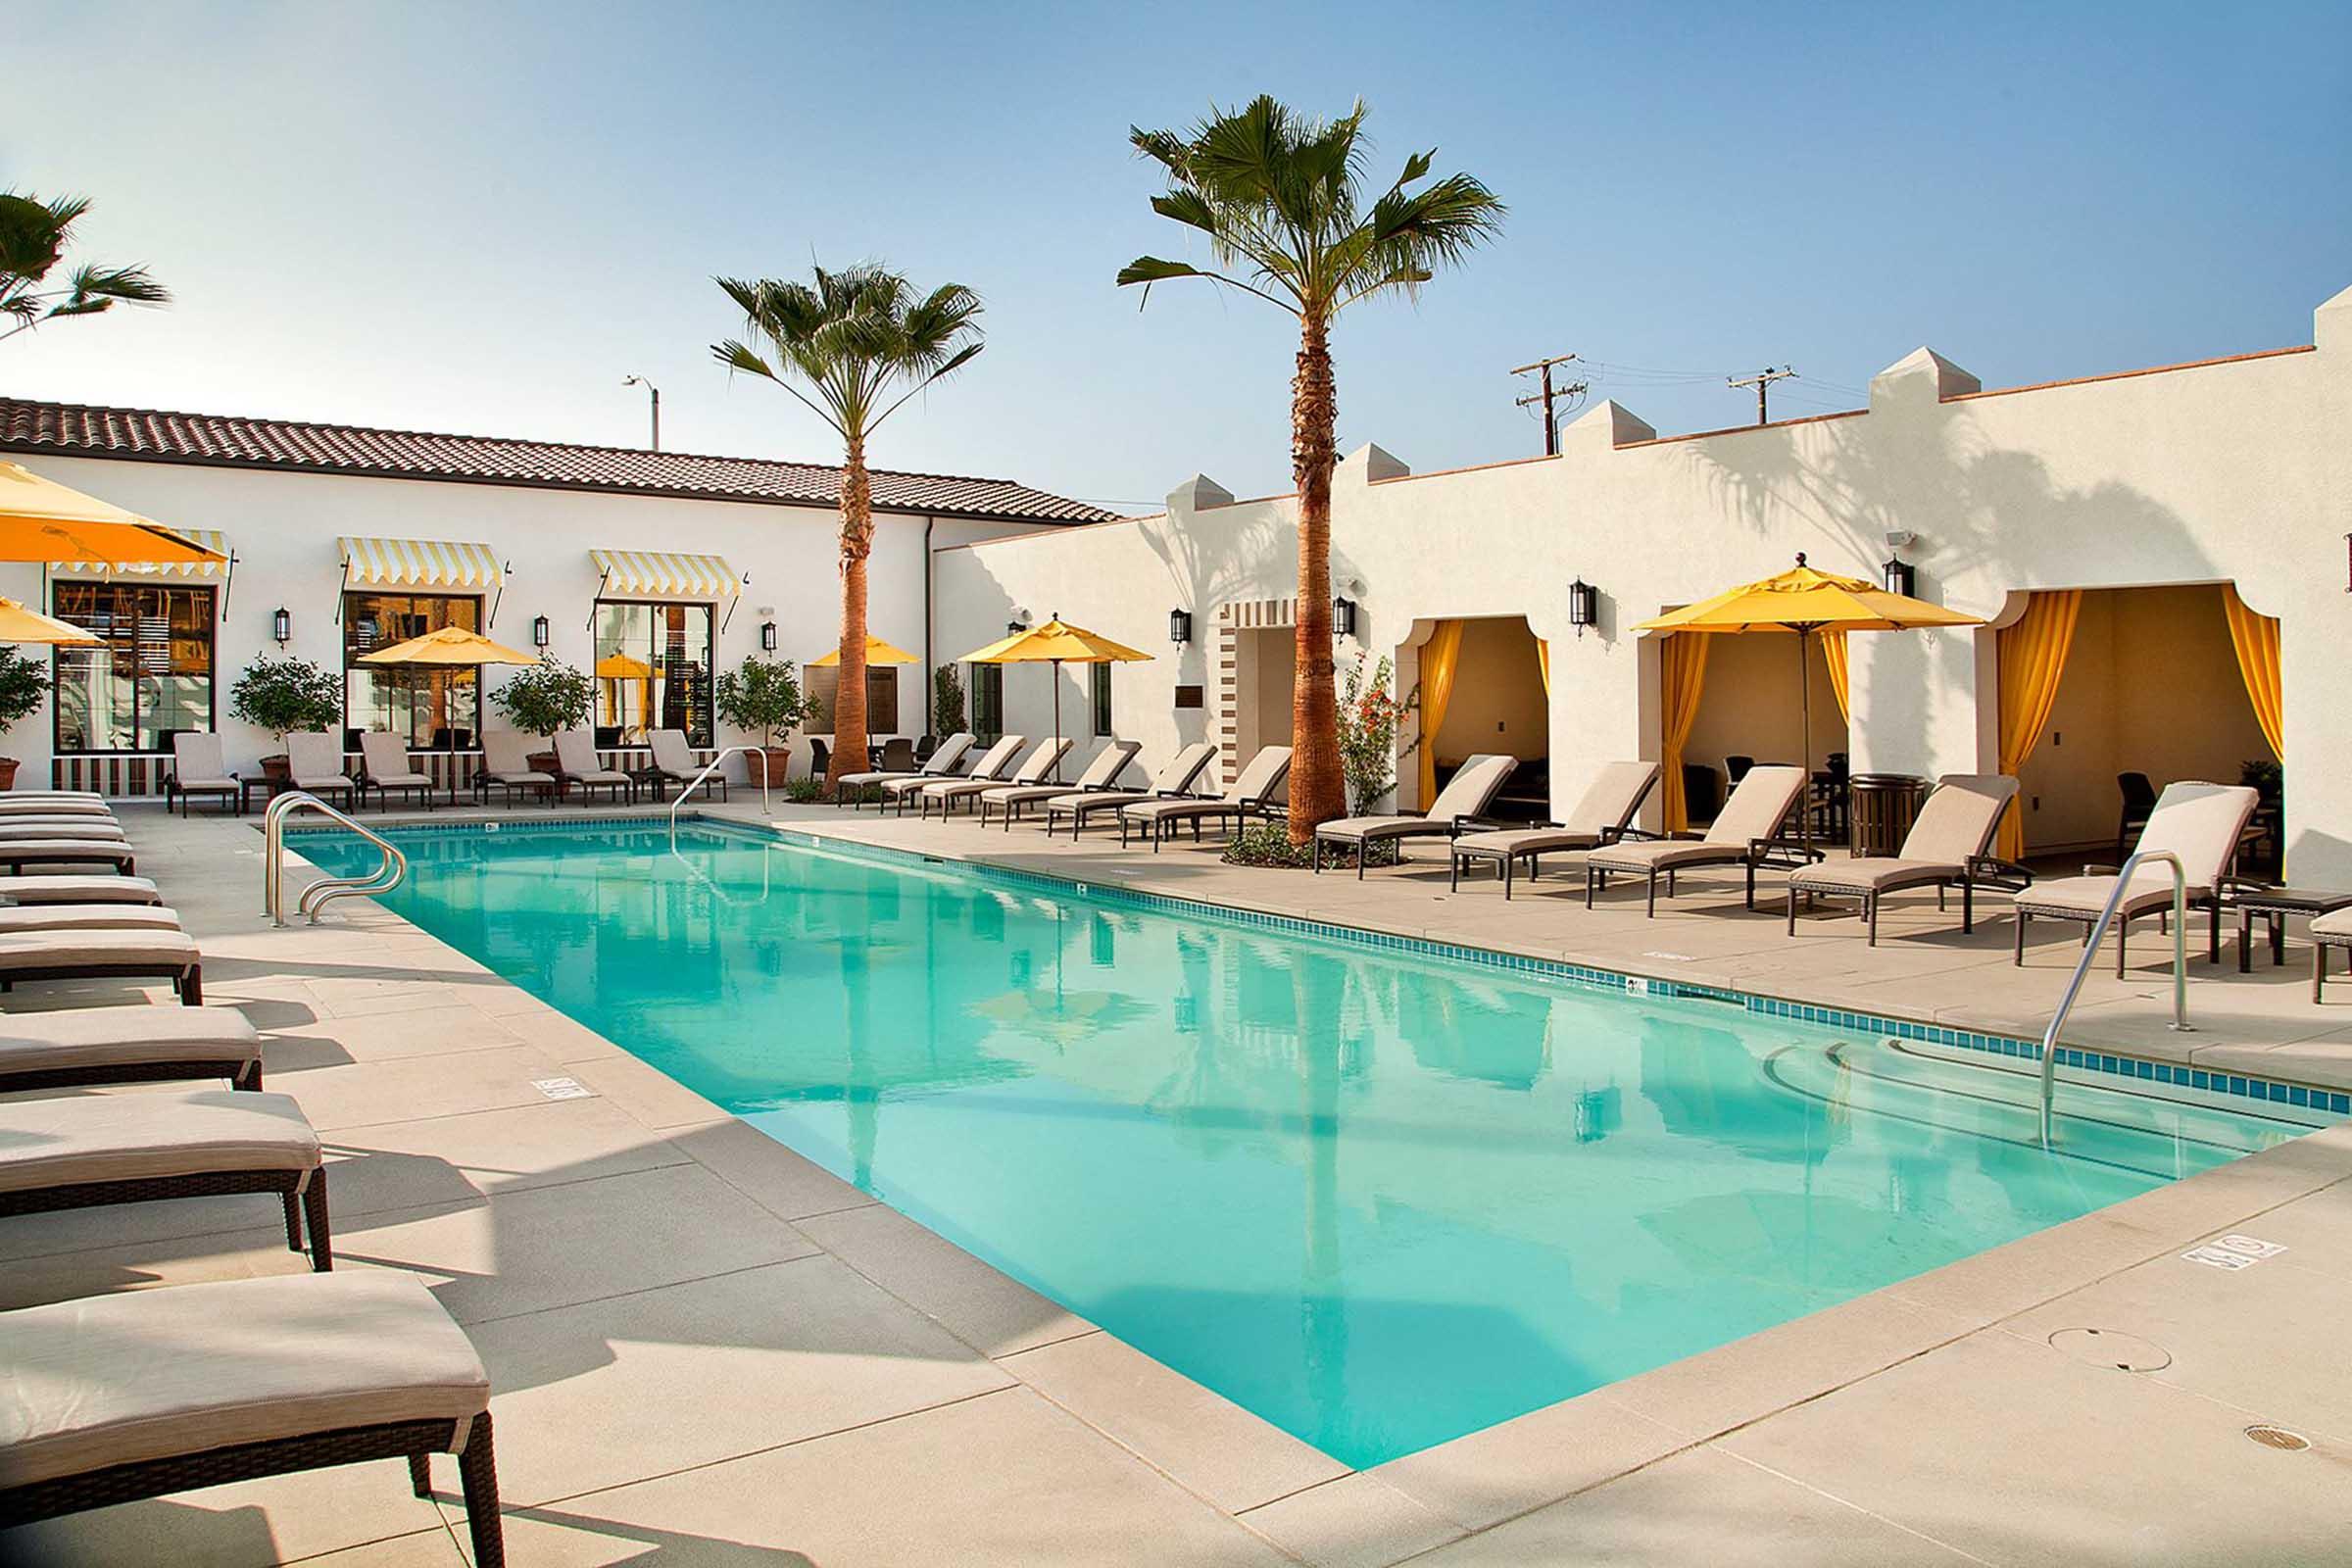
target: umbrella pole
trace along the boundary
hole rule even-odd
[[[1051,662],[1051,666],[1054,694],[1054,728],[1051,740],[1058,740],[1060,736],[1059,710],[1059,673],[1061,661],[1057,659]],[[1057,755],[1052,769],[1053,782],[1059,783],[1060,759]]]
[[[1808,648],[1810,628],[1802,623],[1797,627],[1799,659],[1802,776],[1799,800],[1799,849],[1809,850],[1811,818],[1810,719],[1810,689]]]

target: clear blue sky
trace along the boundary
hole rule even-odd
[[[2311,309],[2352,277],[2352,5],[2100,5],[1562,7],[1440,5],[1273,6],[137,4],[33,4],[11,13],[11,91],[0,102],[0,183],[95,196],[87,254],[148,263],[180,296],[174,308],[54,326],[0,347],[0,392],[27,396],[612,443],[643,440],[637,370],[662,385],[668,447],[831,461],[831,437],[772,386],[727,377],[706,347],[737,326],[709,278],[871,257],[985,295],[991,347],[967,372],[884,430],[879,465],[1016,476],[1082,497],[1149,503],[1197,469],[1246,495],[1286,490],[1290,322],[1258,302],[1169,285],[1142,312],[1111,275],[1137,253],[1187,254],[1125,141],[1129,123],[1175,124],[1262,90],[1326,113],[1366,97],[1383,169],[1419,147],[1485,178],[1512,208],[1504,238],[1412,304],[1359,307],[1337,335],[1343,448],[1376,439],[1424,471],[1541,450],[1507,368],[1554,351],[1701,379],[1618,374],[1598,386],[1668,432],[1740,422],[1752,406],[1709,376],[1793,362],[1776,413],[1853,405],[1844,393],[1924,341],[1999,386],[2309,341]]]

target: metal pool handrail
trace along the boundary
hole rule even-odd
[[[2040,1138],[2046,1147],[2051,1143],[2054,1129],[2053,1102],[2059,1034],[2093,963],[2097,960],[2100,943],[2128,893],[2133,873],[2143,862],[2161,860],[2169,866],[2173,886],[2174,990],[2174,1018],[2170,1027],[2179,1032],[2194,1032],[2187,1018],[2185,951],[2187,918],[2184,864],[2176,853],[2160,849],[2133,851],[2117,873],[2116,886],[2097,916],[2078,963],[2042,1038],[2039,1090]]]
[[[763,748],[736,745],[721,749],[685,786],[672,804],[668,813],[670,842],[673,853],[676,846],[678,812],[696,790],[708,780],[727,758],[740,753],[748,756],[757,751],[761,753],[760,782],[763,812],[772,810],[769,798],[769,772]]]
[[[296,790],[280,795],[270,804],[265,818],[265,910],[277,928],[287,924],[283,911],[283,860],[285,820],[297,811],[315,811],[361,836],[383,852],[383,858],[374,870],[363,876],[322,878],[306,888],[298,901],[297,912],[318,924],[320,908],[337,898],[383,893],[398,887],[405,878],[408,863],[405,855],[389,841],[309,792]]]

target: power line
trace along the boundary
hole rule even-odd
[[[1768,366],[1761,372],[1747,377],[1727,377],[1727,383],[1734,388],[1752,386],[1756,390],[1757,404],[1757,424],[1768,423],[1768,389],[1772,382],[1796,376],[1797,372],[1788,367],[1775,368]]]
[[[1544,452],[1547,457],[1558,454],[1558,428],[1555,401],[1573,408],[1590,389],[1590,382],[1582,380],[1554,385],[1553,367],[1576,362],[1579,356],[1571,353],[1546,358],[1513,369],[1509,373],[1520,375],[1533,371],[1541,373],[1541,391],[1516,399],[1516,405],[1523,408],[1541,403],[1544,436]]]

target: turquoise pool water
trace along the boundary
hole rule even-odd
[[[1144,1350],[1352,1466],[1389,1459],[1714,1346],[2086,1212],[2294,1134],[2283,1122],[2088,1088],[2066,1091],[2061,1154],[2036,1148],[2027,1080],[1706,1000],[1656,1000],[1473,964],[1056,892],[983,872],[690,826],[673,857],[662,828],[613,826],[399,832],[412,877],[388,902],[413,920],[778,1139]],[[351,841],[304,835],[302,853],[338,869],[371,862]]]

